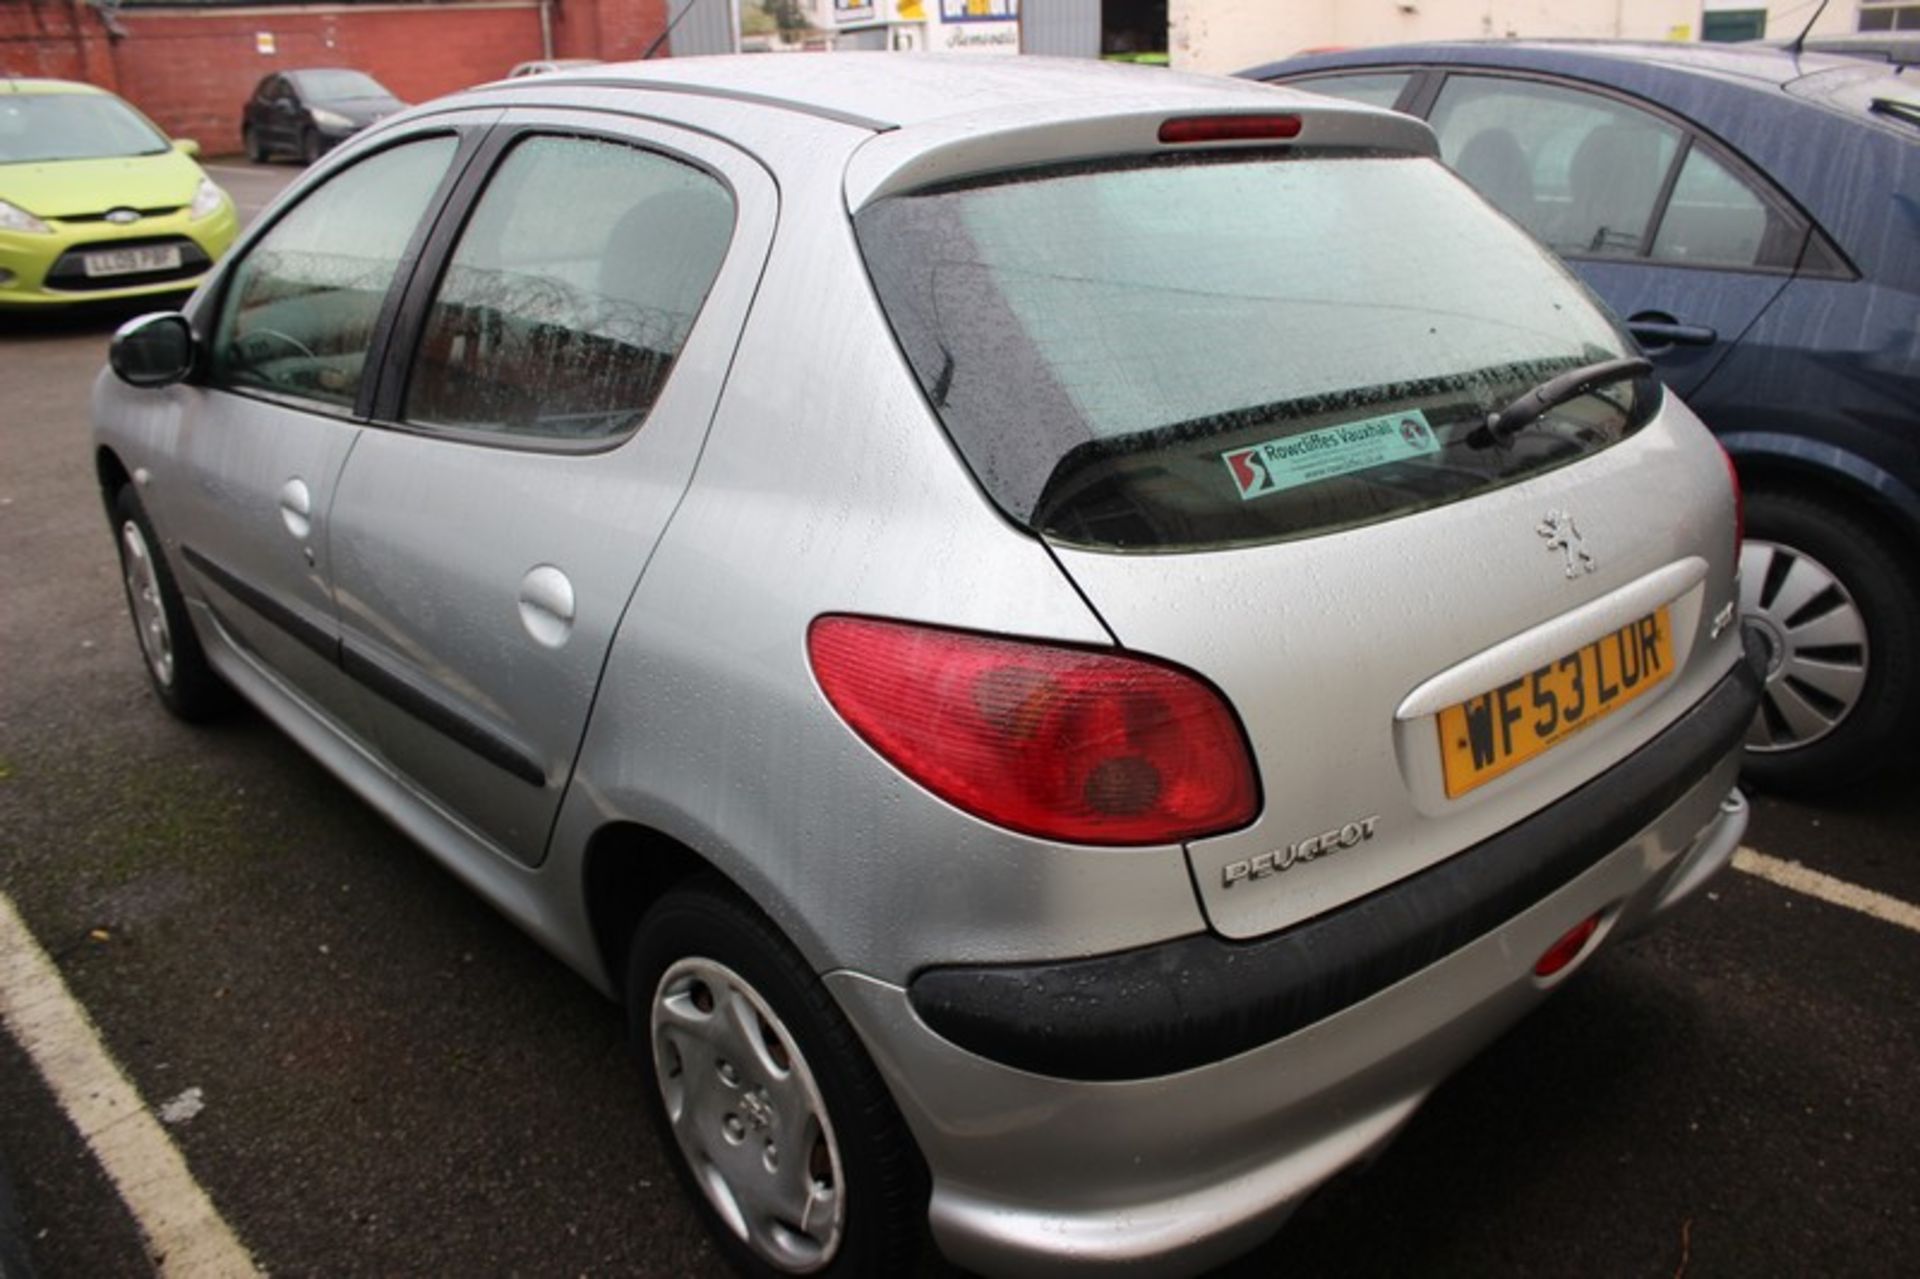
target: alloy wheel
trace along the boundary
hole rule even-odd
[[[1791,546],[1749,538],[1741,549],[1741,622],[1749,639],[1756,640],[1767,661],[1761,708],[1747,734],[1746,747],[1750,752],[1773,753],[1806,747],[1833,732],[1857,706],[1867,681],[1869,657],[1867,625],[1861,609],[1839,578],[1824,564]]]
[[[171,687],[175,671],[174,649],[153,557],[141,529],[134,520],[126,520],[121,529],[122,555],[127,591],[144,655],[156,681],[163,687]]]

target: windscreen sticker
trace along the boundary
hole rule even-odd
[[[1332,426],[1221,454],[1243,501],[1367,469],[1440,452],[1439,444],[1422,411],[1415,409],[1347,424]]]

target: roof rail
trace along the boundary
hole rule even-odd
[[[886,132],[898,127],[892,123],[784,97],[696,83],[638,78],[586,77],[568,76],[564,82],[565,87],[592,87],[683,94],[767,106],[878,132]],[[509,80],[503,84],[513,87],[523,87]]]

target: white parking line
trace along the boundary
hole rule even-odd
[[[1892,897],[1855,885],[1811,869],[1799,863],[1775,858],[1745,846],[1735,852],[1732,864],[1736,869],[1792,891],[1871,916],[1915,932],[1920,932],[1920,908]]]
[[[161,1275],[241,1279],[262,1274],[187,1168],[183,1158],[103,1045],[85,1010],[73,999],[52,962],[32,936],[9,899],[0,892],[0,1021],[29,1055],[77,1131],[81,1134],[140,1226]]]

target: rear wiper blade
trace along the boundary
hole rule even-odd
[[[1651,374],[1653,365],[1642,357],[1625,357],[1580,367],[1554,377],[1526,392],[1499,411],[1489,415],[1481,431],[1494,442],[1503,443],[1556,407],[1605,386]]]
[[[1876,113],[1899,119],[1909,124],[1920,124],[1920,105],[1906,100],[1883,98],[1874,98],[1870,105],[1870,110]]]

